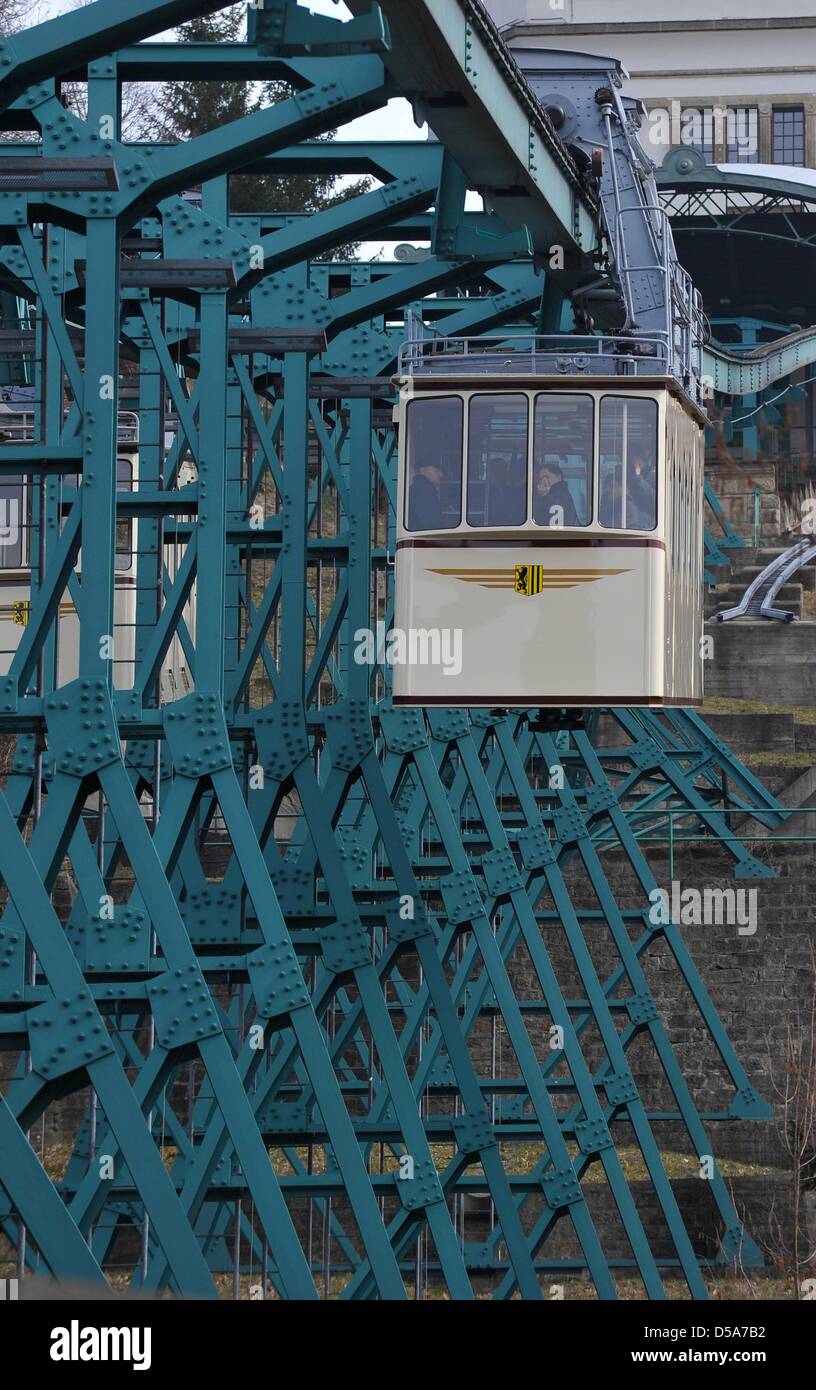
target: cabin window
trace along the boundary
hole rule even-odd
[[[125,571],[131,568],[133,557],[133,524],[131,520],[118,518],[116,525],[116,543],[115,566],[116,571]],[[121,491],[133,491],[133,468],[131,462],[127,459],[118,458],[117,463],[117,489]]]
[[[592,397],[563,393],[542,393],[536,397],[534,424],[533,520],[540,526],[557,527],[582,527],[589,525],[592,509],[592,463],[594,451],[594,403]]]
[[[426,531],[456,528],[461,521],[463,430],[463,403],[461,397],[434,397],[411,401],[407,408],[405,524],[408,531]]]
[[[527,517],[528,469],[528,399],[525,394],[477,394],[470,399],[468,430],[468,477],[467,520],[470,525],[498,527],[523,525]]]
[[[603,526],[612,529],[654,530],[657,523],[657,431],[658,411],[657,402],[649,399],[605,396],[600,404],[600,474],[599,519]]]
[[[23,486],[22,477],[13,476],[0,479],[0,569],[18,568],[22,565],[24,517],[23,510]]]

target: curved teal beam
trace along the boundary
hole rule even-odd
[[[682,146],[669,150],[655,176],[659,190],[668,189],[681,190],[685,188],[706,189],[727,189],[732,191],[755,192],[765,195],[782,194],[803,201],[816,201],[816,183],[804,177],[813,171],[796,168],[796,177],[784,177],[787,166],[725,165],[707,163],[698,149]]]
[[[759,392],[798,369],[812,365],[816,360],[816,327],[808,327],[789,334],[769,344],[745,352],[733,352],[723,347],[710,345],[705,349],[703,370],[717,392],[728,395],[747,395]],[[816,182],[807,180],[804,170],[794,178],[784,176],[782,169],[758,173],[755,166],[729,168],[707,163],[699,151],[691,147],[678,147],[669,151],[655,177],[660,191],[705,190],[725,190],[763,195],[783,195],[803,202],[816,202]]]
[[[728,395],[745,395],[757,393],[800,368],[804,368],[816,362],[816,326],[799,330],[760,347],[745,352],[733,352],[721,347],[709,344],[704,351],[704,375],[711,380],[714,391]]]

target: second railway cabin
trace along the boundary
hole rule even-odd
[[[33,522],[35,501],[28,476],[20,475],[0,478],[0,676],[7,675],[32,609],[32,571],[36,577],[39,566],[38,531]],[[133,681],[136,617],[137,521],[130,519],[119,519],[116,529],[113,666],[113,684],[119,689],[130,687]],[[47,659],[54,664],[47,680],[57,688],[77,678],[79,654],[79,622],[73,585],[81,583],[83,564],[80,552],[74,578],[61,597],[55,619],[55,639]],[[135,412],[119,412],[116,466],[116,491],[130,492],[138,489],[139,422]],[[34,446],[34,415],[30,411],[5,408],[0,416],[0,437],[9,442]],[[63,515],[81,483],[79,475],[65,474],[62,480],[62,507]]]

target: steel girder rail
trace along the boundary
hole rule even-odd
[[[536,315],[543,287],[515,227],[463,215],[462,176],[444,146],[371,151],[383,188],[296,222],[228,215],[227,175],[232,167],[302,171],[331,156],[299,141],[393,95],[387,27],[374,15],[353,30],[268,2],[282,26],[241,45],[191,55],[166,44],[129,48],[94,69],[107,43],[131,42],[207,6],[141,2],[125,35],[103,2],[16,41],[9,98],[42,133],[42,165],[30,169],[31,146],[10,148],[0,198],[2,287],[35,307],[34,326],[16,340],[34,370],[33,428],[24,443],[0,443],[0,473],[29,487],[32,588],[28,620],[0,692],[0,729],[17,744],[0,799],[0,1048],[0,1238],[19,1269],[204,1297],[255,1287],[279,1297],[400,1298],[442,1288],[451,1296],[543,1297],[552,1278],[587,1269],[600,1298],[616,1298],[618,1275],[638,1276],[645,1297],[665,1298],[670,1277],[705,1298],[704,1263],[661,1160],[661,1126],[675,1124],[706,1165],[713,1265],[761,1261],[713,1160],[712,1124],[769,1115],[733,1050],[675,922],[653,924],[645,913],[657,881],[639,843],[674,819],[706,830],[739,877],[769,874],[729,831],[729,810],[779,824],[776,803],[694,714],[607,711],[563,730],[528,713],[393,710],[387,662],[354,660],[360,631],[391,621],[395,451],[389,379],[405,310],[454,333],[486,331]],[[137,73],[262,75],[270,64],[300,88],[295,98],[181,147],[132,148],[95,137],[100,116],[116,108],[116,82]],[[667,948],[685,1004],[710,1040],[719,1108],[700,1112],[646,978],[650,954]],[[432,256],[404,267],[310,264],[308,258],[352,237],[430,216]],[[132,651],[113,682],[117,523],[138,524]],[[118,397],[140,420],[138,488],[116,492]],[[620,1150],[624,1143],[640,1153],[665,1237],[649,1240]],[[90,63],[88,123],[65,113],[46,78]],[[67,593],[79,616],[78,678],[65,682]],[[161,671],[175,643],[194,687],[174,700]],[[200,208],[178,195],[202,180]]]
[[[707,164],[698,150],[681,147],[671,150],[655,176],[662,202],[676,229],[695,237],[710,235],[736,246],[743,237],[756,238],[764,246],[775,244],[799,251],[813,248],[812,214],[816,197],[816,185],[798,178],[796,169],[777,169],[774,175]],[[816,327],[807,326],[754,349],[736,352],[714,343],[705,353],[704,368],[714,391],[732,396],[758,393],[775,382],[816,361]]]
[[[727,395],[744,395],[757,393],[793,372],[816,362],[816,327],[795,331],[761,347],[740,352],[730,352],[722,347],[709,345],[704,352],[704,368],[711,381],[713,390]]]

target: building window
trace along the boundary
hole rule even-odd
[[[772,159],[775,164],[802,166],[805,161],[805,116],[804,109],[800,107],[782,107],[773,109],[773,148]]]
[[[707,163],[713,163],[715,154],[714,143],[714,111],[712,107],[690,107],[683,110],[681,114],[680,134],[681,144],[699,149]]]
[[[726,163],[758,163],[758,109],[750,107],[728,108],[726,120]]]

